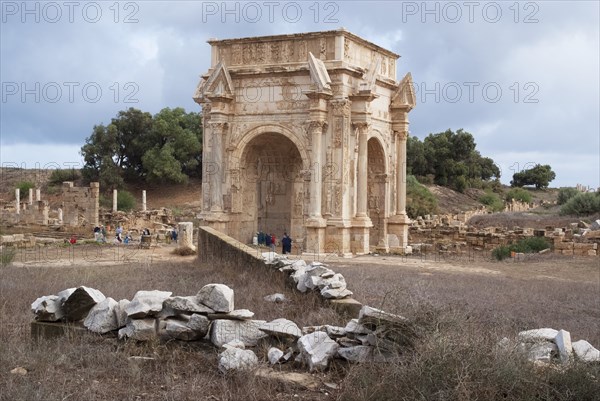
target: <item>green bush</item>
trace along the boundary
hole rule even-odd
[[[506,193],[505,199],[506,201],[510,201],[513,199],[517,200],[522,202],[529,203],[532,201],[532,197],[530,193],[526,190],[522,188],[513,188]]]
[[[492,257],[500,261],[509,257],[511,251],[509,247],[510,246],[502,245],[492,250]]]
[[[545,237],[529,237],[520,240],[514,244],[506,245],[502,245],[496,248],[492,252],[492,257],[499,261],[509,257],[511,252],[522,253],[536,253],[550,247],[550,243],[548,241]]]
[[[560,212],[561,215],[587,215],[596,213],[600,213],[600,192],[592,193],[579,193],[570,199],[561,207]]]
[[[62,185],[63,182],[68,181],[76,181],[80,179],[81,175],[80,170],[72,169],[55,169],[51,174],[49,180],[50,185],[58,186]]]
[[[495,193],[491,191],[486,191],[486,194],[481,196],[478,201],[487,206],[490,211],[494,212],[498,212],[504,210],[504,203],[500,197]]]
[[[4,267],[10,265],[14,259],[16,252],[14,248],[10,247],[2,247],[0,250],[0,267]]]
[[[34,188],[35,188],[35,184],[29,181],[22,181],[18,183],[17,182],[17,187],[20,191],[21,197],[25,196],[29,191],[29,189]]]
[[[418,180],[412,175],[408,175],[406,188],[407,192],[407,197],[406,212],[410,218],[415,218],[419,216],[424,216],[428,214],[435,214],[437,210],[437,200],[433,194],[424,186],[420,184]]]
[[[558,197],[557,202],[560,206],[568,202],[567,201],[574,197],[580,193],[582,193],[575,188],[571,187],[565,187],[559,189]]]
[[[136,201],[134,196],[129,192],[125,190],[119,190],[117,193],[117,209],[120,211],[129,211],[134,209],[136,205]],[[107,209],[112,209],[112,196],[106,196],[101,194],[99,198],[99,203],[100,207]]]
[[[136,202],[135,198],[130,192],[123,190],[119,190],[117,196],[117,207],[119,211],[129,211],[135,208]]]

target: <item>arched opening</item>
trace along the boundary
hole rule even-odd
[[[369,241],[371,246],[377,246],[384,238],[386,234],[385,229],[385,212],[386,208],[385,199],[386,179],[384,151],[378,139],[373,137],[368,140],[368,170],[367,189],[368,215],[373,225],[369,234],[370,239]]]
[[[284,135],[277,133],[263,133],[253,138],[244,148],[241,159],[241,171],[242,175],[241,184],[243,217],[240,236],[248,241],[259,231],[266,233],[274,234],[279,240],[285,231],[295,240],[304,237],[303,223],[305,198],[304,181],[301,174],[302,166],[302,158],[295,144]]]

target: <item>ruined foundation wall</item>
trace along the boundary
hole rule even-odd
[[[91,225],[94,226],[99,224],[99,183],[95,182],[90,183],[90,187],[75,187],[72,182],[64,182],[62,189],[63,205],[62,209],[63,215],[63,224],[71,226]]]

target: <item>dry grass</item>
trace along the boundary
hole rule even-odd
[[[221,376],[217,369],[217,350],[202,343],[136,344],[132,342],[121,342],[111,337],[91,335],[40,342],[36,345],[30,341],[29,325],[33,317],[29,305],[40,295],[54,294],[63,289],[83,285],[95,288],[118,300],[124,298],[131,299],[136,291],[156,289],[173,291],[174,295],[194,295],[205,284],[216,282],[226,284],[235,290],[235,307],[249,309],[256,313],[255,318],[267,320],[283,317],[293,320],[301,326],[310,324],[341,323],[340,317],[324,305],[315,294],[304,295],[285,287],[283,276],[265,269],[248,269],[242,266],[199,266],[195,263],[168,263],[145,266],[137,264],[125,264],[120,266],[82,267],[6,267],[1,270],[0,293],[2,323],[0,327],[0,381],[2,385],[0,400],[257,400],[292,399],[294,394],[299,394],[300,399],[323,399],[323,394],[296,390],[258,380],[248,373]],[[273,303],[262,300],[265,296],[276,292],[284,293],[291,302]],[[128,356],[151,356],[155,360],[140,365],[128,361]],[[19,365],[30,372],[24,376],[8,373]]]
[[[465,263],[433,262],[410,266],[403,258],[390,259],[393,263],[364,265],[340,262],[332,267],[344,275],[359,300],[408,317],[421,329],[420,340],[411,352],[400,349],[398,360],[390,364],[365,364],[349,368],[342,390],[338,395],[338,400],[515,400],[550,400],[571,401],[596,400],[600,391],[600,365],[573,363],[567,367],[539,369],[514,350],[500,350],[495,346],[502,337],[513,337],[520,330],[544,327],[569,330],[574,340],[584,338],[596,346],[600,346],[600,270],[596,258],[556,258],[548,257],[533,263],[503,263],[480,261]],[[474,267],[494,271],[499,274],[469,273],[468,269]]]
[[[343,274],[346,278],[357,299],[361,302],[412,318],[421,313],[415,305],[456,310],[478,325],[481,330],[497,332],[500,339],[521,330],[544,327],[569,330],[574,340],[585,339],[597,347],[600,346],[600,267],[598,258],[544,258],[539,261],[530,263],[492,262],[475,261],[466,263],[434,261],[422,265],[404,263],[402,258],[389,257],[390,264],[365,266],[360,264],[341,263],[333,265],[333,269]],[[459,273],[443,269],[448,266],[464,269],[483,268],[499,274]]]
[[[507,273],[501,277],[479,274],[431,273],[416,269],[401,269],[397,266],[334,264],[333,269],[344,274],[358,299],[373,306],[410,317],[418,328],[420,338],[413,349],[399,349],[399,359],[391,364],[348,365],[336,360],[327,374],[319,376],[323,381],[342,382],[341,390],[328,394],[321,391],[307,391],[258,379],[251,373],[223,375],[217,371],[217,350],[204,343],[147,343],[121,342],[111,337],[92,335],[34,343],[30,341],[29,324],[32,318],[28,307],[38,296],[52,294],[69,287],[84,285],[96,288],[115,299],[130,298],[140,289],[170,290],[176,295],[194,295],[203,285],[214,282],[226,284],[234,289],[236,307],[254,310],[257,319],[271,320],[283,316],[301,325],[344,324],[345,320],[326,307],[316,294],[301,294],[290,289],[284,276],[267,269],[225,264],[206,264],[200,267],[196,261],[146,265],[134,263],[117,266],[59,267],[6,267],[0,270],[0,313],[3,323],[0,327],[0,400],[311,400],[334,399],[341,400],[593,400],[600,391],[600,366],[573,365],[565,371],[552,369],[538,370],[514,353],[498,352],[493,347],[499,339],[522,329],[546,326],[569,329],[575,339],[584,338],[598,346],[598,282],[586,282],[586,277],[595,277],[592,267],[585,268],[576,281],[539,279],[534,276],[545,269],[541,265],[530,266],[533,275]],[[291,302],[268,303],[263,296],[282,291]],[[155,359],[144,363],[130,362],[129,356],[147,356]],[[30,371],[24,376],[8,373],[19,365]],[[502,267],[508,272],[514,267],[505,264],[486,264],[485,268]],[[269,346],[261,343],[255,350],[263,358]]]

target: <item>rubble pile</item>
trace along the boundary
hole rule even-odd
[[[121,340],[150,341],[156,340],[205,341],[220,349],[218,368],[223,372],[231,370],[250,368],[258,364],[261,359],[272,364],[295,363],[314,371],[322,370],[328,367],[333,358],[340,358],[351,362],[386,361],[394,358],[403,347],[410,347],[417,336],[415,329],[406,318],[388,313],[368,306],[363,306],[357,319],[351,319],[345,327],[329,325],[300,327],[293,321],[283,318],[269,321],[254,319],[254,313],[246,309],[234,309],[234,291],[224,284],[207,284],[195,296],[174,296],[170,291],[138,291],[131,300],[116,301],[95,289],[83,286],[64,290],[55,295],[42,296],[32,303],[31,308],[38,322],[80,322],[90,331],[100,334],[112,333]],[[267,341],[268,354],[259,356],[251,348]],[[326,280],[334,277],[321,278],[325,268],[316,264],[320,275],[307,275]]]

